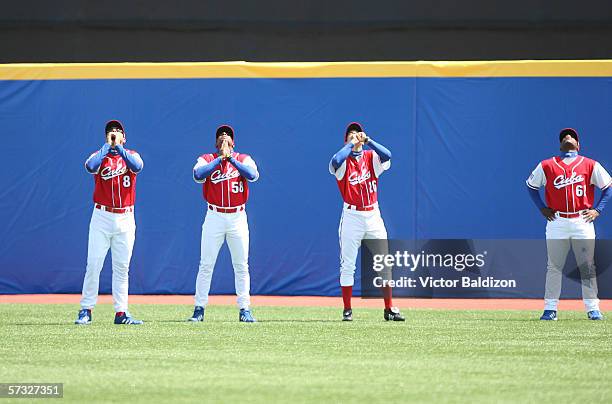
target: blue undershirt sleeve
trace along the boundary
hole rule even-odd
[[[116,149],[119,154],[125,162],[129,169],[135,173],[137,173],[141,171],[143,167],[143,162],[137,155],[126,152],[128,151],[121,145],[116,145]]]
[[[101,165],[103,159],[108,153],[110,149],[110,145],[107,143],[105,143],[98,152],[89,158],[87,160],[85,164],[86,170],[90,173],[96,173]]]
[[[332,158],[331,163],[335,170],[337,170],[344,162],[348,157],[354,145],[353,144],[349,142],[338,151]]]
[[[229,162],[233,165],[234,165],[241,175],[247,179],[247,180],[252,181],[255,179],[257,175],[257,171],[252,167],[248,165],[242,163],[233,157],[229,157]]]
[[[529,195],[532,200],[538,209],[542,209],[547,207],[542,200],[540,195],[539,190],[531,188],[532,187],[527,187],[528,189]]]
[[[366,146],[373,150],[379,157],[381,162],[383,163],[390,160],[392,155],[391,154],[391,153],[387,148],[371,139],[370,139]]]
[[[595,208],[595,210],[596,210],[601,214],[610,198],[611,196],[612,198],[612,186],[610,186],[605,189],[602,192],[600,199]]]
[[[219,165],[222,159],[221,157],[217,157],[216,159],[205,165],[194,168],[193,174],[194,178],[198,181],[202,181],[206,179],[212,172],[217,165]]]

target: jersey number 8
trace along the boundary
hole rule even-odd
[[[131,182],[130,177],[131,176],[127,175],[123,177],[123,185],[126,189],[127,188],[131,186]]]

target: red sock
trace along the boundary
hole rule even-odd
[[[388,286],[382,288],[383,295],[385,307],[385,309],[390,309],[392,306],[392,288]]]
[[[353,286],[342,286],[341,288],[343,301],[344,305],[344,310],[352,309],[351,308],[352,287]]]
[[[119,317],[124,315],[126,313],[124,312],[116,312],[116,316]]]

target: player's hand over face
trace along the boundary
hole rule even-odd
[[[116,132],[115,135],[116,135],[115,140],[115,146],[118,145],[123,145],[125,142],[124,134],[121,132]]]
[[[552,209],[547,207],[541,209],[541,212],[545,218],[549,221],[553,221],[556,219],[555,215],[555,211]]]
[[[584,212],[583,213],[583,217],[586,222],[589,223],[593,222],[596,218],[600,215],[598,211],[594,209],[589,209]]]
[[[363,145],[363,141],[362,143],[359,138],[359,134],[355,132],[351,132],[348,138],[348,142],[352,144],[353,146],[353,150],[357,151],[361,149]]]
[[[223,157],[224,158],[228,159],[231,155],[231,149],[229,145],[229,142],[227,138],[224,138],[222,142],[221,149],[221,154]]]
[[[125,142],[124,136],[122,132],[118,131],[111,131],[111,132],[107,134],[107,141],[112,148],[114,148],[119,144],[123,145]]]
[[[368,142],[369,141],[369,137],[363,132],[359,132],[357,135],[357,138],[360,143],[364,144]]]

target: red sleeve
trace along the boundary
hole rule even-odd
[[[249,157],[249,155],[247,154],[238,153],[235,157],[236,159],[237,160],[242,163],[245,159]]]
[[[207,163],[209,163],[213,161],[216,157],[216,155],[214,154],[205,154],[200,157],[200,158],[204,159]]]

